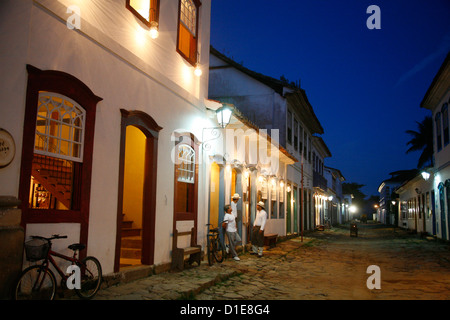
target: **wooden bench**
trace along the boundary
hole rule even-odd
[[[189,254],[189,262],[190,266],[193,262],[197,262],[199,266],[201,262],[201,245],[197,245],[196,229],[192,227],[191,231],[182,232],[178,232],[178,230],[175,230],[173,235],[172,258],[172,270],[176,270],[181,271],[184,269],[184,256]],[[187,236],[190,235],[190,247],[182,248],[178,248],[178,237],[183,236]]]
[[[266,246],[270,246],[270,248],[272,248],[276,246],[276,245],[278,234],[265,234],[264,237],[264,243]]]

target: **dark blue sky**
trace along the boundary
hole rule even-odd
[[[420,108],[420,104],[435,75],[450,49],[450,0],[407,1],[401,0],[277,0],[212,0],[211,43],[216,49],[252,70],[278,79],[283,75],[290,81],[301,80],[301,86],[305,91],[325,132],[323,137],[333,156],[326,159],[325,164],[340,170],[348,182],[355,182],[366,185],[361,190],[367,195],[378,195],[377,189],[381,182],[390,177],[389,173],[398,170],[416,168],[419,153],[405,154],[410,137],[405,130],[416,130],[416,121],[421,121],[430,111]],[[371,15],[365,12],[370,5],[378,5],[381,11],[381,29],[369,30],[365,23]]]

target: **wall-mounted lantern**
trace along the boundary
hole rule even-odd
[[[221,127],[224,128],[230,123],[232,112],[233,112],[231,108],[227,106],[223,106],[216,111],[217,119],[218,122]]]

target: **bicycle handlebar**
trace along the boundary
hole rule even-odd
[[[44,237],[40,236],[31,236],[31,238],[36,239],[44,239],[48,241],[50,241],[54,239],[60,239],[67,238],[67,235],[61,236],[56,234],[54,235],[53,235],[49,238]]]

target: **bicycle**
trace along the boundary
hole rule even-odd
[[[53,272],[50,268],[50,263],[61,277],[61,288],[67,285],[67,281],[72,279],[72,274],[66,275],[57,264],[53,257],[57,257],[71,262],[73,266],[78,267],[80,276],[78,289],[76,279],[73,288],[78,296],[83,299],[90,299],[94,297],[100,288],[102,280],[102,270],[100,262],[95,257],[89,256],[81,260],[77,259],[77,252],[86,248],[84,244],[77,243],[69,245],[68,248],[73,250],[73,257],[67,256],[52,250],[52,240],[67,238],[67,236],[54,235],[49,238],[38,236],[32,236],[30,240],[25,243],[25,252],[27,260],[33,262],[43,260],[42,263],[30,266],[23,270],[16,284],[13,297],[17,300],[54,300],[57,288],[56,278]],[[78,275],[76,269],[74,275]]]
[[[220,237],[219,231],[217,227],[215,228],[214,229],[212,224],[206,224],[206,226],[211,226],[208,231],[207,238],[207,249],[208,263],[210,266],[214,264],[214,260],[219,263],[223,262],[225,255],[226,255],[224,246]]]

